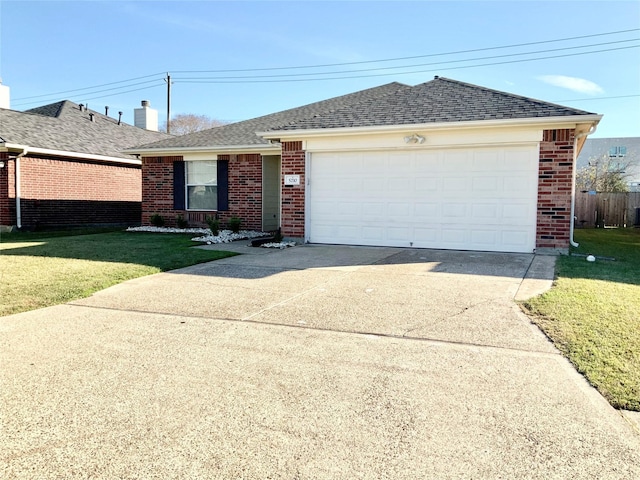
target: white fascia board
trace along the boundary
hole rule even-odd
[[[1,145],[8,151],[11,150],[26,150],[30,153],[33,153],[45,155],[59,156],[68,158],[92,160],[102,162],[116,163],[136,165],[141,165],[141,160],[135,159],[125,159],[125,158],[91,154],[78,152],[59,151],[57,150],[34,147],[23,145],[5,143]]]
[[[142,155],[151,155],[155,156],[170,155],[181,155],[187,153],[221,154],[238,153],[244,153],[277,154],[281,153],[281,145],[278,143],[267,145],[233,145],[217,146],[191,147],[158,148],[142,149],[131,149],[123,150],[123,153]]]
[[[302,139],[310,137],[327,136],[336,136],[366,134],[389,132],[408,132],[435,130],[450,130],[484,128],[515,127],[532,127],[549,129],[554,128],[574,128],[580,124],[596,124],[601,120],[602,115],[584,115],[514,119],[485,120],[475,121],[447,122],[382,126],[326,128],[322,129],[292,130],[282,130],[263,132],[256,132],[256,134],[266,139]]]

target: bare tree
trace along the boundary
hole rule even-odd
[[[576,190],[581,191],[618,192],[625,192],[629,191],[628,180],[629,175],[627,172],[630,166],[634,165],[634,159],[618,157],[613,157],[605,154],[599,157],[594,157],[590,159],[588,165],[579,169],[576,173]]]
[[[171,119],[170,126],[171,134],[179,136],[224,125],[226,123],[212,118],[205,115],[187,114],[177,114]],[[159,130],[166,132],[167,128],[166,121]]]

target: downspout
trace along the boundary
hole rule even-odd
[[[16,225],[19,230],[22,226],[21,219],[21,185],[20,158],[27,154],[29,150],[25,149],[15,157],[15,185],[16,207]]]
[[[577,248],[579,245],[574,239],[575,208],[576,183],[577,169],[577,163],[578,151],[577,153],[578,141],[580,138],[585,137],[595,132],[597,128],[597,124],[593,124],[588,131],[577,134],[574,139],[573,165],[572,178],[571,207],[570,220],[570,245]]]

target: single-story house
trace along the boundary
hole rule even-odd
[[[139,225],[141,216],[141,161],[134,155],[122,153],[122,149],[171,137],[169,135],[125,124],[121,121],[69,101],[62,101],[22,112],[0,107],[0,228],[6,231],[15,227],[28,229],[69,227],[88,225]],[[146,113],[147,109],[144,105],[141,113]]]
[[[207,216],[218,215],[223,222],[233,215],[242,218],[244,227],[269,231],[281,228],[283,236],[318,243],[515,252],[568,249],[571,239],[575,161],[585,139],[601,119],[600,115],[436,76],[430,81],[416,86],[392,83],[265,116],[129,149],[142,158],[142,223],[148,225],[152,214],[161,214],[169,223],[180,214],[193,224],[205,222]]]

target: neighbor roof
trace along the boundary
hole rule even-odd
[[[130,159],[136,158],[121,151],[127,148],[171,137],[167,134],[143,129],[123,123],[118,124],[118,120],[91,110],[81,110],[78,104],[66,100],[22,112],[0,108],[0,142],[4,143],[57,151]],[[94,115],[94,122],[90,120],[89,112]]]
[[[358,127],[382,127],[386,126],[510,119],[596,115],[592,113],[441,77],[436,77],[431,81],[414,86],[409,86],[395,82],[377,87],[257,118],[137,147],[142,150],[209,147],[265,145],[269,142],[255,132],[328,129]]]

